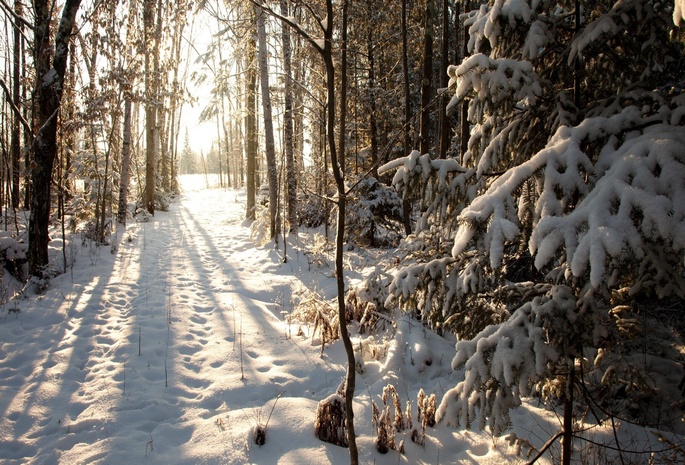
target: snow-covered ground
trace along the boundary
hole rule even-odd
[[[76,258],[74,268],[55,279],[46,294],[6,305],[0,316],[0,464],[100,463],[105,464],[349,464],[349,450],[319,441],[313,433],[317,403],[335,392],[345,373],[345,358],[340,341],[326,347],[322,355],[319,337],[313,337],[313,323],[286,323],[297,304],[315,293],[330,300],[334,297],[335,284],[331,267],[305,252],[316,240],[307,232],[289,243],[287,264],[273,244],[257,247],[250,239],[250,226],[244,222],[244,192],[204,188],[203,178],[188,178],[181,197],[165,212],[159,212],[148,222],[133,222],[117,233],[118,247],[94,247],[75,238],[67,253]],[[397,433],[397,440],[406,439],[404,456],[393,450],[384,455],[376,451],[371,400],[382,406],[382,388],[393,383],[403,404],[410,399],[416,416],[416,395],[421,388],[439,399],[461,376],[449,369],[455,342],[439,337],[404,317],[391,331],[370,339],[353,335],[356,346],[365,345],[364,373],[358,377],[355,404],[355,422],[362,464],[525,463],[526,441],[519,457],[515,441],[493,437],[486,432],[457,430],[443,425],[428,429],[425,446],[411,443],[409,431]],[[539,447],[561,427],[555,415],[531,402],[512,414],[515,435]],[[352,250],[346,261],[349,277],[354,281],[376,265],[374,257]],[[268,421],[265,445],[257,446],[252,440],[253,428]]]

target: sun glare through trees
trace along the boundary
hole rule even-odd
[[[0,39],[0,463],[280,463],[556,463],[685,464],[685,0],[110,0],[0,0],[5,32]]]

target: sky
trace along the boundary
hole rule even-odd
[[[192,104],[184,105],[181,118],[181,129],[179,141],[179,147],[183,146],[185,134],[187,128],[191,147],[198,155],[201,151],[206,155],[211,149],[212,145],[217,137],[215,122],[200,122],[200,115],[210,95],[210,85],[198,85],[191,79],[187,79],[186,84],[191,95],[196,101]],[[190,22],[185,31],[187,39],[193,45],[189,47],[186,41],[188,76],[192,75],[193,71],[199,71],[202,66],[196,63],[198,52],[204,53],[212,39],[211,34],[212,28],[206,13],[201,12],[195,17],[191,17]]]

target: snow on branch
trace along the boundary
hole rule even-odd
[[[584,50],[596,44],[601,48],[605,47],[607,39],[622,34],[627,31],[640,29],[641,25],[655,23],[661,15],[664,22],[668,21],[668,17],[656,11],[651,3],[643,0],[623,0],[616,2],[610,10],[588,23],[572,42],[567,62],[570,66],[578,55],[582,55]],[[676,18],[680,15],[674,11],[673,19],[676,25],[680,22]],[[676,0],[676,10],[679,5],[684,0]]]
[[[500,23],[503,22],[514,28],[518,21],[529,24],[534,16],[534,12],[541,0],[495,0],[490,8],[487,4],[481,4],[480,9],[471,12],[465,24],[469,27],[469,52],[479,51],[486,40],[489,44],[493,50],[497,45],[501,37],[502,29]]]
[[[547,294],[537,297],[518,308],[506,322],[487,327],[471,340],[460,340],[456,346],[457,352],[451,363],[454,370],[464,368],[466,378],[446,393],[436,413],[436,420],[457,427],[470,427],[475,419],[479,419],[479,428],[484,429],[486,424],[494,435],[498,436],[510,426],[509,410],[521,404],[520,397],[529,395],[537,382],[549,374],[551,368],[561,355],[554,348],[560,340],[572,340],[571,332],[577,318],[575,297],[566,286],[554,286]]]
[[[515,203],[520,188],[527,180],[535,180],[539,190],[535,210],[535,217],[529,248],[537,268],[542,269],[563,255],[574,276],[580,276],[589,270],[589,282],[594,287],[600,286],[607,277],[607,262],[632,256],[637,259],[645,258],[645,244],[664,244],[680,255],[685,249],[685,128],[659,123],[664,115],[645,118],[637,107],[628,107],[618,114],[608,117],[587,118],[577,127],[561,127],[545,147],[529,160],[506,172],[468,206],[459,216],[461,226],[455,238],[452,255],[456,257],[473,241],[475,230],[486,229],[481,238],[493,268],[500,266],[505,244],[514,240],[519,233],[520,215]],[[603,146],[597,158],[585,148],[597,145]]]
[[[538,96],[543,92],[533,67],[530,62],[511,59],[494,59],[482,54],[476,54],[467,58],[458,66],[451,65],[447,71],[450,78],[449,87],[456,86],[456,91],[447,108],[449,113],[461,100],[470,95],[474,95],[481,100],[488,100],[495,104],[507,100],[527,106],[535,105]]]
[[[473,186],[473,179],[476,173],[474,169],[464,167],[455,159],[432,159],[429,153],[421,155],[418,151],[414,151],[407,156],[393,160],[380,167],[378,171],[381,174],[396,170],[392,184],[405,198],[413,193],[421,193],[423,212],[416,226],[416,232],[421,231],[427,227],[431,217],[437,213],[444,213],[448,210],[453,211],[472,199],[475,195],[477,188]]]

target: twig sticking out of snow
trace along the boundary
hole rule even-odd
[[[265,444],[266,438],[266,433],[267,427],[276,405],[281,396],[286,392],[282,391],[276,398],[269,414],[266,421],[263,425],[261,423],[258,418],[258,423],[255,427],[253,435],[253,439],[256,444],[260,446]]]

